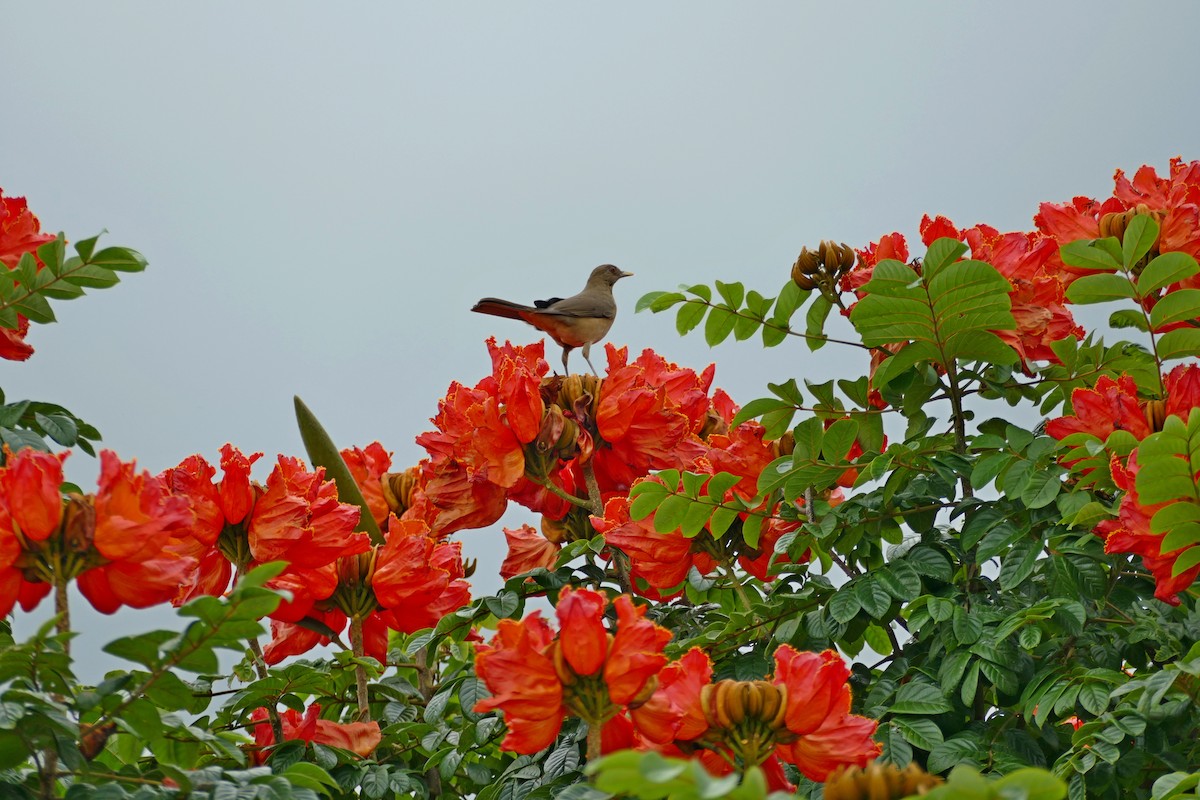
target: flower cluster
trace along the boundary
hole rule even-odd
[[[711,771],[721,773],[762,764],[774,789],[789,789],[781,764],[791,763],[812,780],[822,781],[841,765],[864,765],[881,751],[873,737],[876,721],[852,714],[848,667],[836,652],[799,652],[784,644],[775,651],[775,675],[760,681],[712,681],[712,662],[702,650],[693,647],[681,660],[669,663],[662,653],[671,633],[644,619],[644,611],[623,594],[615,600],[616,632],[604,627],[605,594],[591,590],[567,588],[555,608],[560,627],[557,636],[537,611],[520,621],[502,620],[491,644],[477,645],[476,671],[493,696],[477,703],[476,712],[503,711],[509,730],[502,747],[520,753],[533,754],[551,745],[568,715],[582,718],[592,730],[601,730],[601,752],[633,747],[699,757]]]
[[[346,723],[340,723],[320,718],[321,705],[313,703],[301,714],[297,709],[290,709],[279,715],[283,734],[285,740],[298,740],[337,747],[365,757],[371,754],[381,742],[382,736],[378,723],[374,721]],[[266,708],[258,708],[252,712],[254,743],[252,754],[256,764],[264,764],[270,747],[274,745],[274,736]]]
[[[650,522],[629,520],[629,488],[658,470],[673,469],[706,474],[731,473],[742,479],[727,492],[749,502],[756,494],[755,482],[761,469],[782,453],[780,442],[764,442],[762,426],[753,421],[729,428],[737,407],[721,390],[712,391],[713,366],[699,373],[671,363],[648,349],[631,362],[627,350],[606,345],[607,368],[603,378],[581,375],[549,376],[541,343],[522,347],[488,341],[493,373],[471,388],[455,383],[440,404],[434,430],[417,438],[430,455],[404,484],[409,493],[391,505],[404,518],[423,518],[437,534],[494,523],[512,500],[542,515],[540,532],[529,525],[505,530],[510,552],[500,570],[505,579],[539,567],[552,568],[564,542],[593,537],[597,531],[631,558],[635,591],[654,599],[677,594],[690,567],[709,573],[717,563],[737,560],[755,576],[766,581],[775,541],[799,524],[794,508],[788,513],[765,501],[749,511],[767,519],[757,548],[746,547],[736,525],[725,536],[685,538],[680,532],[655,533]]]
[[[353,619],[361,622],[365,653],[385,662],[389,629],[408,632],[435,625],[440,618],[470,601],[460,545],[439,541],[420,520],[400,520],[390,513],[384,497],[382,479],[390,465],[390,456],[377,442],[365,448],[346,449],[342,454],[384,534],[384,544],[372,545],[366,533],[356,531],[360,509],[338,500],[334,482],[325,479],[323,470],[308,471],[300,460],[282,455],[263,486],[250,481],[250,467],[262,454],[245,455],[229,444],[222,449],[222,479],[215,481],[216,469],[196,454],[163,474],[176,496],[189,501],[194,519],[191,555],[196,565],[178,598],[179,602],[198,594],[219,594],[226,591],[232,575],[269,561],[288,561],[288,567],[267,585],[288,591],[291,598],[272,613],[272,640],[263,653],[268,664],[303,653],[330,640],[303,623],[311,619],[337,634]]]
[[[99,611],[110,614],[123,605],[142,608],[174,600],[196,562],[190,553],[193,548],[188,503],[171,495],[164,480],[136,470],[135,464],[122,462],[110,451],[100,452],[101,472],[95,494],[62,496],[64,454],[56,455],[27,448],[7,455],[6,464],[0,468],[0,614],[7,614],[16,602],[29,611],[54,589],[75,580],[80,591]]]

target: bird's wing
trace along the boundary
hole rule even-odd
[[[591,293],[586,291],[577,295],[557,301],[545,308],[538,308],[544,313],[552,313],[558,315],[577,317],[610,319],[615,317],[616,311],[615,301],[610,294],[600,293]]]

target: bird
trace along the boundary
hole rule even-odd
[[[554,297],[544,300],[535,300],[532,305],[525,305],[493,297],[482,298],[472,307],[471,311],[512,319],[520,319],[548,334],[563,350],[562,362],[565,374],[569,374],[568,357],[572,349],[579,348],[593,373],[598,375],[589,358],[590,346],[603,338],[612,326],[617,310],[612,288],[619,279],[634,275],[609,263],[597,267],[592,271],[584,288],[579,294],[565,298]]]

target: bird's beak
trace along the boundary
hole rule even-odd
[[[621,277],[630,277],[634,275],[634,273],[626,271],[622,271],[621,273]]]

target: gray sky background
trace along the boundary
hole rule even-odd
[[[0,187],[26,197],[46,228],[79,240],[107,228],[106,242],[139,248],[151,267],[110,290],[56,306],[61,322],[31,331],[32,361],[0,364],[0,384],[9,397],[59,401],[101,429],[106,446],[156,472],[197,451],[213,460],[226,440],[249,452],[302,454],[290,398],[302,396],[342,446],[381,440],[402,468],[421,458],[415,443],[451,380],[473,383],[489,369],[484,338],[536,340],[529,326],[467,312],[483,294],[522,300],[578,292],[592,266],[609,261],[637,274],[615,287],[622,309],[609,340],[696,367],[717,361],[717,382],[741,402],[763,395],[766,381],[845,374],[845,354],[830,347],[812,356],[800,341],[766,352],[754,341],[708,349],[699,334],[680,339],[669,315],[632,314],[638,296],[686,283],[734,280],[775,295],[800,248],[828,237],[862,245],[896,229],[914,238],[921,213],[944,213],[957,222],[1027,230],[1039,201],[1108,193],[1114,169],[1200,157],[1200,119],[1195,92],[1200,56],[1192,42],[1200,10],[1193,2],[713,3],[688,1],[622,5],[457,3],[0,3],[0,47],[7,76],[1,87]],[[173,623],[170,612],[124,613],[114,623],[77,605],[82,655],[119,631]],[[504,542],[498,527],[461,537],[481,563],[476,589],[494,592]],[[79,453],[68,464],[72,480],[94,487],[97,464]]]

